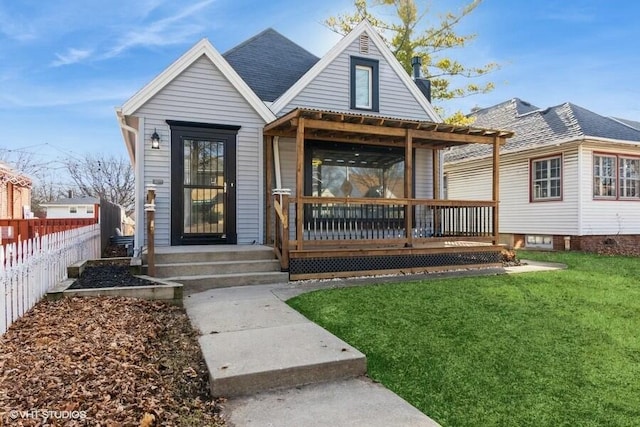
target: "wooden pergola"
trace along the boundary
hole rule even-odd
[[[304,214],[305,204],[314,203],[371,204],[386,205],[391,203],[403,205],[408,210],[414,209],[414,215],[404,215],[405,237],[398,242],[393,239],[363,239],[368,243],[378,245],[385,243],[402,243],[402,248],[414,248],[415,206],[422,205],[449,207],[468,205],[483,207],[486,203],[491,203],[491,244],[496,245],[498,241],[499,149],[513,133],[508,131],[483,129],[473,127],[343,112],[298,108],[264,126],[268,162],[266,173],[267,189],[274,189],[274,164],[273,137],[295,138],[296,152],[296,179],[295,192],[287,202],[295,203],[295,240],[287,242],[288,236],[281,233],[280,250],[276,250],[283,261],[283,269],[288,268],[289,252],[293,251],[302,256],[305,248],[320,246],[329,254],[331,242],[309,242],[304,239]],[[405,153],[404,172],[404,197],[400,199],[384,199],[311,197],[304,194],[305,139],[350,144],[403,148]],[[440,199],[440,150],[462,144],[489,144],[493,149],[492,202],[446,201]],[[426,148],[432,150],[433,178],[433,199],[421,200],[413,199],[413,149]],[[276,229],[278,222],[286,228],[289,223],[287,207],[269,195],[267,199],[267,235],[269,240],[273,234],[271,212],[276,211]],[[466,240],[487,240],[487,236],[473,236],[467,232]],[[350,244],[367,243],[346,240],[341,241],[340,247],[344,249]],[[274,237],[278,244],[278,235]]]

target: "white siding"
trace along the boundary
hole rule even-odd
[[[263,120],[214,65],[210,60],[203,56],[170,83],[134,114],[139,117],[144,117],[144,182],[147,186],[154,179],[163,179],[163,184],[157,186],[156,215],[156,245],[161,246],[170,246],[170,196],[171,192],[170,137],[170,130],[166,120],[176,120],[241,126],[237,138],[237,178],[236,182],[237,202],[237,231],[239,244],[263,241],[263,198],[262,129],[265,124]],[[152,150],[148,142],[155,129],[161,137],[161,150]]]
[[[577,185],[577,148],[567,148],[563,151],[556,146],[545,150],[532,151],[502,155],[500,165],[500,203],[499,207],[500,223],[500,233],[574,235],[578,234],[578,195],[576,191]],[[448,199],[471,200],[492,200],[492,159],[481,160],[445,165],[448,182]],[[530,159],[561,154],[563,158],[562,171],[563,176],[562,185],[563,197],[562,201],[530,202],[530,184],[529,171]]]
[[[62,205],[60,206],[52,206],[46,207],[47,219],[61,218],[94,218],[95,214],[94,213],[97,207],[93,205]],[[76,212],[74,213],[70,212],[70,207],[76,207]],[[88,214],[87,210],[92,210]]]
[[[456,164],[446,164],[444,170],[447,176],[447,191],[448,199],[457,200],[492,200],[492,173],[490,160],[482,160],[480,161],[467,162]]]
[[[375,45],[370,42],[368,54],[361,54],[359,50],[359,42],[357,39],[348,47],[330,64],[278,114],[283,115],[298,107],[304,107],[328,110],[350,111],[350,56],[379,60],[379,112],[373,114],[419,120],[431,120],[429,116],[420,105],[395,72],[389,65]],[[353,110],[359,113],[367,113],[367,111]]]
[[[419,198],[428,199],[433,198],[433,163],[432,150],[428,149],[417,149],[415,152],[415,162],[414,166],[415,184],[414,197]]]
[[[590,235],[633,234],[640,234],[640,200],[593,200],[593,153],[608,153],[622,155],[640,156],[640,148],[589,143],[584,145],[582,151],[581,182],[582,202],[581,235]]]

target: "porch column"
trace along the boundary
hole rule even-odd
[[[298,120],[298,126],[296,134],[296,205],[296,237],[297,249],[303,249],[303,222],[304,206],[302,202],[302,198],[304,193],[304,147],[305,125],[305,119],[301,117]]]
[[[493,216],[493,229],[494,233],[493,240],[494,245],[498,244],[499,240],[499,171],[500,151],[500,147],[502,139],[498,137],[494,137],[493,146],[493,188],[492,186],[493,194],[494,209]]]
[[[404,186],[405,198],[407,202],[405,210],[405,220],[406,236],[407,240],[406,245],[410,247],[412,246],[413,238],[412,228],[413,228],[412,188],[413,178],[413,149],[412,142],[413,136],[412,131],[408,129],[406,133],[405,152],[405,167]]]
[[[272,225],[273,198],[272,194],[273,186],[273,165],[274,161],[273,156],[273,136],[264,136],[264,142],[266,149],[265,157],[266,161],[266,177],[265,181],[266,189],[265,193],[266,211],[266,225],[265,229],[266,239],[265,244],[270,244],[273,242],[272,233]]]

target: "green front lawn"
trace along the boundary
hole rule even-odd
[[[468,278],[457,278],[319,291],[299,296],[289,301],[291,306],[367,354],[369,376],[394,391],[444,426],[604,426],[640,426],[640,257],[608,257],[578,253],[519,253],[520,257],[566,263],[570,269],[562,271]]]

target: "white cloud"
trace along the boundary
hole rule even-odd
[[[79,62],[90,57],[94,50],[88,49],[81,49],[69,48],[65,54],[60,54],[56,53],[57,59],[52,62],[51,66],[55,67],[72,64]]]
[[[37,38],[37,33],[35,28],[32,24],[21,22],[10,16],[0,9],[0,33],[11,39],[21,42],[31,41]]]
[[[165,46],[180,43],[190,38],[195,34],[204,31],[204,24],[199,24],[193,20],[187,24],[182,22],[187,18],[191,18],[216,0],[204,0],[183,9],[175,15],[164,18],[151,23],[142,29],[129,31],[126,35],[121,38],[117,44],[104,55],[105,58],[109,58],[114,57],[131,48],[138,46]]]

